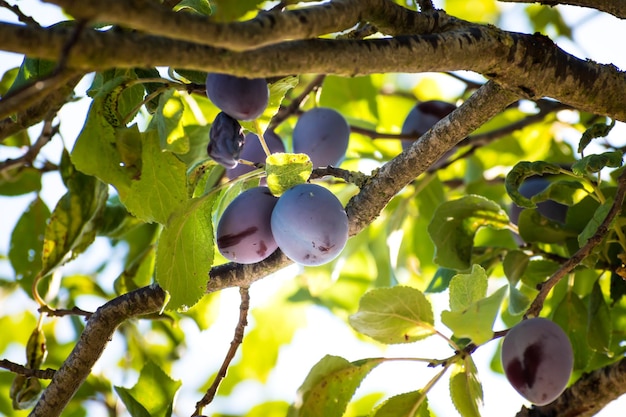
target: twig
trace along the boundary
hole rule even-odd
[[[6,359],[0,359],[0,367],[8,370],[14,373],[26,376],[27,377],[34,377],[40,379],[52,379],[56,371],[54,369],[48,368],[44,370],[40,369],[31,369],[26,367],[22,365],[17,364]]]
[[[601,243],[604,238],[609,231],[611,223],[621,210],[626,192],[626,169],[620,176],[618,180],[618,188],[614,197],[614,201],[608,213],[591,238],[546,281],[539,286],[539,292],[526,312],[523,318],[534,317],[538,316],[543,307],[546,298],[552,288],[563,278],[568,274],[586,258],[597,245]]]
[[[34,144],[29,147],[25,154],[18,158],[14,159],[10,159],[0,162],[0,172],[4,171],[12,167],[19,166],[32,166],[41,149],[49,142],[54,135],[58,133],[59,129],[59,125],[53,126],[52,122],[55,116],[55,113],[48,115],[44,121],[44,123],[41,134]]]
[[[37,310],[42,313],[46,313],[49,316],[55,316],[59,317],[71,315],[78,316],[84,316],[87,320],[95,313],[83,310],[76,306],[71,309],[54,309],[47,306],[42,306]]]
[[[239,318],[231,345],[221,366],[213,382],[202,399],[197,403],[195,411],[191,416],[200,416],[203,408],[212,402],[216,394],[220,384],[226,375],[227,370],[230,364],[243,340],[245,327],[247,326],[247,319],[250,301],[249,291],[249,287],[240,287],[239,291],[241,298],[240,311]]]
[[[322,168],[315,168],[312,173],[310,178],[315,179],[324,177],[329,175],[337,178],[341,178],[348,183],[356,184],[355,185],[360,188],[365,185],[370,178],[370,176],[366,174],[359,172],[347,170],[340,168],[329,166]]]
[[[3,0],[0,0],[0,7],[6,8],[10,10],[18,17],[19,21],[27,25],[35,26],[38,27],[42,27],[39,23],[30,16],[26,15],[21,11],[17,5],[12,5],[7,2]]]

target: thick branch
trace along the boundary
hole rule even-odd
[[[370,21],[381,31],[392,34],[405,33],[423,33],[430,32],[442,25],[456,21],[442,12],[437,12],[433,15],[420,14],[400,6],[388,0],[334,0],[330,3],[298,9],[283,11],[276,10],[261,12],[253,19],[241,22],[215,23],[206,17],[187,13],[174,12],[153,0],[111,0],[104,2],[97,0],[46,0],[62,7],[74,17],[115,24],[170,38],[239,51],[248,50],[286,40],[309,39],[322,35],[346,30],[363,21]],[[406,25],[399,24],[406,21]]]
[[[506,32],[491,26],[472,25],[465,30],[432,35],[363,40],[339,40],[317,39],[288,42],[241,53],[175,40],[133,33],[85,31],[74,47],[73,52],[68,58],[67,65],[89,71],[98,69],[163,66],[218,72],[228,72],[239,76],[266,77],[298,73],[320,73],[350,76],[364,74],[398,72],[435,72],[465,70],[475,71],[495,80],[504,87],[528,98],[551,97],[578,109],[609,116],[615,120],[626,121],[626,74],[613,66],[578,59],[559,48],[547,37]],[[46,30],[8,24],[0,24],[0,44],[7,50],[54,60],[72,31],[64,28]]]
[[[537,1],[533,0],[499,0],[504,2],[527,3],[539,3],[544,5],[553,6],[561,4],[564,5],[570,5],[590,8],[609,13],[619,18],[624,19],[626,18],[626,2],[622,1],[608,0],[541,0]]]
[[[372,179],[347,205],[346,210],[350,219],[350,235],[356,234],[375,219],[382,209],[393,196],[419,175],[424,172],[446,152],[484,123],[499,113],[518,98],[514,95],[493,82],[488,82],[471,96],[464,104],[438,123],[426,133],[407,150],[380,168]]]
[[[626,358],[618,362],[584,375],[553,402],[545,406],[528,408],[523,408],[515,417],[591,417],[600,411],[605,405],[621,396],[626,391]]]
[[[142,288],[110,301],[98,309],[89,320],[79,340],[68,358],[54,375],[50,384],[44,392],[29,416],[34,417],[58,417],[91,371],[92,367],[101,355],[106,345],[111,339],[115,330],[122,322],[135,317],[161,311],[165,298],[165,292],[156,285]]]

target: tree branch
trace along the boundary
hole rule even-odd
[[[517,413],[515,417],[590,417],[596,414],[607,404],[623,394],[626,386],[626,358],[618,362],[584,375],[553,402],[545,406],[534,406],[530,408],[523,407],[521,411]]]
[[[106,345],[111,339],[115,330],[122,322],[139,316],[157,312],[162,309],[165,298],[165,293],[159,286],[148,286],[116,298],[100,307],[89,319],[86,326],[77,343],[67,359],[55,373],[50,384],[44,392],[29,416],[34,417],[58,417],[89,374],[93,366],[101,355]]]
[[[34,377],[40,379],[52,379],[55,372],[55,369],[48,368],[44,370],[40,369],[32,369],[22,365],[17,364],[6,359],[0,359],[0,367],[8,370],[14,373],[26,376],[27,377]]]
[[[388,39],[346,40],[315,39],[299,41],[289,41],[251,51],[239,53],[197,44],[135,33],[102,32],[90,30],[84,31],[68,59],[67,65],[87,71],[117,68],[164,66],[214,72],[227,72],[237,76],[268,77],[307,73],[334,74],[348,76],[394,72],[435,72],[469,70],[483,74],[519,95],[535,100],[545,96],[551,97],[578,109],[608,116],[619,121],[626,121],[626,73],[611,65],[604,65],[574,57],[556,46],[550,39],[541,35],[530,35],[503,31],[492,26],[469,24],[467,29],[432,35],[405,36]],[[56,60],[64,43],[72,33],[72,29],[62,28],[39,29],[0,23],[0,44],[6,50]]]
[[[561,4],[564,5],[570,5],[590,8],[611,14],[619,18],[624,19],[626,18],[626,2],[622,1],[608,0],[538,0],[540,1],[532,0],[499,0],[504,2],[525,3],[539,3],[543,5],[554,6]]]
[[[15,115],[15,120],[9,116],[0,120],[0,142],[9,137],[41,121],[51,112],[56,113],[69,99],[76,85],[82,77],[82,75],[74,77],[64,84],[46,94],[42,94],[35,100],[26,105],[22,110],[10,109]],[[3,98],[0,102],[4,102]]]
[[[169,38],[188,41],[199,44],[239,51],[249,50],[287,40],[309,39],[322,35],[346,30],[367,19],[383,32],[388,34],[429,33],[443,26],[457,24],[458,20],[440,11],[433,14],[421,14],[402,7],[388,0],[334,0],[326,4],[285,11],[278,10],[262,11],[253,19],[241,22],[216,23],[204,16],[187,13],[175,12],[152,0],[110,0],[105,3],[97,0],[46,0],[62,7],[75,17],[114,24]]]
[[[377,217],[382,209],[393,196],[419,175],[424,172],[444,154],[472,132],[496,115],[517,99],[515,95],[503,89],[494,82],[488,82],[471,96],[458,108],[446,117],[441,120],[427,132],[407,150],[380,168],[369,183],[348,203],[346,210],[350,219],[350,235],[356,234]]]

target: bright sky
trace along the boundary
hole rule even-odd
[[[279,365],[265,386],[252,383],[240,388],[229,399],[218,399],[207,411],[245,412],[251,405],[269,399],[293,400],[295,388],[299,386],[312,366],[325,354],[340,355],[349,360],[380,356],[395,357],[425,357],[440,358],[451,353],[448,347],[435,338],[430,342],[392,346],[383,351],[373,345],[356,342],[340,321],[321,308],[313,308],[308,314],[308,327],[298,332],[292,344],[281,351]],[[184,381],[177,403],[177,415],[189,416],[199,396],[193,391],[219,366],[231,340],[238,312],[239,296],[237,291],[223,291],[220,318],[211,329],[200,334],[190,322],[182,322],[190,347],[180,362],[175,365],[173,377]],[[601,63],[613,63],[622,69],[626,69],[626,54],[622,43],[626,36],[626,24],[611,16],[585,9],[566,6],[564,16],[567,22],[575,27],[575,43],[563,40],[558,42],[560,46],[579,57],[589,57]],[[490,343],[473,354],[483,385],[485,400],[484,417],[514,416],[523,404],[523,400],[502,376],[493,374],[488,367],[497,343]],[[356,397],[369,392],[383,391],[391,395],[422,388],[435,372],[421,364],[402,362],[382,365],[371,373],[359,390]],[[0,223],[0,253],[7,253],[11,230],[22,212],[32,199],[32,194],[10,199],[0,197],[2,216]],[[81,100],[65,107],[60,115],[62,136],[66,147],[70,149],[85,119],[88,101]],[[127,379],[110,364],[115,362],[122,346],[115,337],[95,369],[104,372],[112,378],[114,384],[129,387],[135,383],[132,376]],[[252,305],[259,304],[269,299],[285,280],[291,279],[297,267],[293,266],[279,275],[256,283],[251,290]],[[449,398],[447,378],[443,378],[430,393],[430,405],[437,415],[446,417],[458,415]],[[60,19],[57,8],[34,0],[21,0],[18,5],[26,14],[33,15],[43,24],[53,23]],[[509,30],[527,32],[522,4],[503,3],[502,7],[508,12],[499,26]],[[68,270],[81,270],[81,263],[123,255],[119,248],[111,250],[107,245],[99,245],[96,250],[68,265]],[[57,175],[49,174],[44,177],[44,199],[51,209],[64,190]],[[13,297],[0,303],[0,314],[26,307],[35,310],[34,304],[23,297]],[[17,55],[0,53],[0,73],[21,63],[21,58]],[[605,417],[622,415],[626,402],[625,398],[608,406],[599,415]],[[43,153],[56,163],[61,150],[60,141],[55,140],[45,148]],[[112,264],[101,276],[108,286],[119,273],[121,266]],[[19,151],[0,147],[0,160],[20,155]],[[626,138],[626,126],[620,122],[610,138]],[[11,277],[13,272],[8,262],[0,261],[0,276]],[[23,361],[23,350],[10,349],[7,358],[19,362]],[[440,295],[432,298],[434,305],[445,308],[448,302],[447,297]],[[15,21],[14,15],[4,9],[0,9],[0,21]],[[93,310],[98,306],[93,300],[83,299],[80,307]],[[90,414],[94,417],[106,416],[97,406]],[[89,82],[83,82],[78,90],[83,92]],[[32,129],[35,138],[39,133],[39,126]],[[195,372],[201,365],[207,372]]]

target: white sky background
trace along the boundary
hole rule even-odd
[[[266,385],[251,383],[239,388],[228,399],[217,399],[205,412],[244,413],[253,404],[271,399],[293,400],[296,388],[301,384],[311,367],[326,354],[340,355],[350,360],[381,356],[394,357],[446,357],[452,352],[434,336],[431,342],[392,346],[383,351],[373,345],[356,342],[343,323],[322,308],[312,308],[308,315],[308,327],[297,333],[292,344],[281,351],[279,365]],[[200,333],[191,322],[182,322],[189,348],[182,360],[174,366],[174,378],[182,380],[183,386],[178,398],[176,416],[189,416],[200,396],[193,390],[219,367],[232,337],[238,312],[239,296],[237,291],[227,290],[222,295],[220,319],[210,330]],[[564,49],[581,58],[590,58],[602,63],[611,63],[626,70],[626,54],[623,43],[626,38],[626,23],[609,15],[582,8],[562,7],[567,24],[574,25],[574,43],[564,40],[556,42]],[[502,375],[494,375],[488,367],[497,343],[491,343],[480,348],[473,356],[478,368],[485,396],[484,417],[514,416],[524,402]],[[355,397],[371,392],[383,391],[390,395],[422,388],[437,371],[416,363],[382,364],[367,377]],[[15,198],[0,197],[0,253],[8,253],[10,234],[17,220],[34,196],[27,195]],[[62,137],[66,147],[70,150],[84,122],[89,100],[84,99],[64,106],[59,116]],[[132,386],[136,380],[115,370],[115,363],[122,347],[118,339],[114,337],[95,369],[110,376],[114,385]],[[429,404],[438,417],[458,416],[450,400],[446,376],[433,389],[429,396]],[[62,19],[56,7],[33,0],[17,1],[22,11],[46,25]],[[251,288],[252,305],[260,304],[279,288],[284,280],[291,279],[294,266],[278,276],[260,281]],[[505,12],[500,27],[511,31],[529,32],[522,4],[501,3]],[[67,271],[80,271],[86,262],[116,257],[120,260],[123,249],[101,245],[67,266]],[[44,175],[43,198],[51,210],[65,191],[57,174]],[[1,300],[0,315],[26,308],[35,311],[36,306],[23,295]],[[0,73],[21,63],[20,55],[0,53]],[[61,152],[61,142],[55,138],[41,153],[56,163]],[[599,415],[605,417],[622,415],[626,402],[624,398],[609,405]],[[112,264],[100,275],[105,287],[111,286],[122,265]],[[625,141],[626,125],[619,123],[609,137],[610,142]],[[10,349],[4,357],[22,363],[23,349]],[[0,160],[21,155],[21,151],[0,147]],[[7,261],[0,261],[0,277],[13,277],[13,272]],[[101,302],[84,298],[78,307],[94,310]],[[436,306],[448,306],[447,294],[430,297]],[[0,21],[17,21],[12,13],[0,7]],[[103,409],[96,407],[89,414],[94,417],[105,416]],[[83,95],[90,79],[79,85],[79,95]],[[31,129],[31,137],[39,136],[40,126]],[[435,307],[436,317],[441,309]]]

